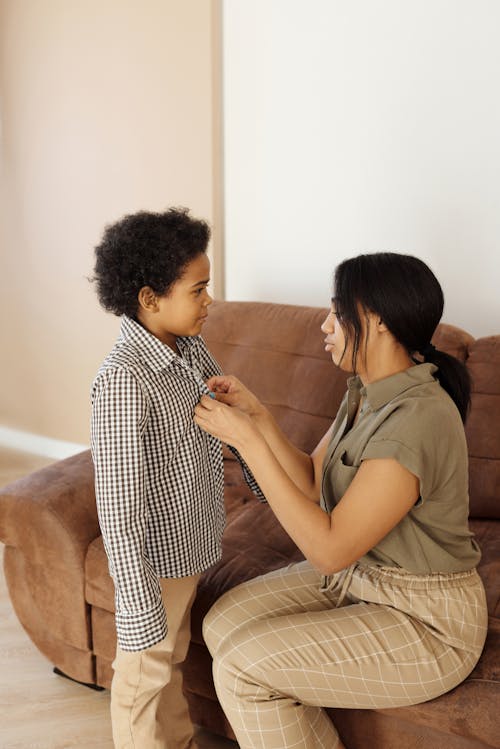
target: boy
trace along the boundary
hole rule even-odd
[[[171,209],[163,213],[142,212],[127,216],[107,228],[96,250],[95,280],[101,306],[122,318],[120,337],[98,372],[92,388],[92,449],[99,520],[115,591],[117,647],[111,691],[111,714],[114,744],[117,749],[194,749],[192,726],[182,688],[181,664],[186,656],[190,638],[190,610],[200,574],[219,560],[224,522],[222,449],[219,441],[203,432],[193,421],[193,411],[202,394],[209,393],[204,381],[221,371],[199,336],[212,300],[208,292],[210,266],[206,251],[210,233],[207,223],[192,218],[186,209]]]

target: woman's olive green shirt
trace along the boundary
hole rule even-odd
[[[466,571],[476,566],[480,558],[479,548],[468,528],[468,455],[463,425],[455,404],[433,375],[437,370],[436,366],[426,363],[413,366],[405,371],[364,386],[357,376],[349,380],[348,389],[335,420],[332,438],[324,459],[321,506],[330,513],[348,488],[363,460],[393,458],[420,480],[420,497],[410,512],[370,551],[360,561],[367,564],[397,567],[419,574]],[[362,395],[363,405],[355,425],[353,421]],[[367,492],[366,502],[371,501]]]

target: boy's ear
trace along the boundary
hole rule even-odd
[[[157,300],[157,296],[153,290],[148,286],[146,286],[141,288],[138,294],[138,302],[140,307],[146,311],[151,312],[155,312],[158,307]]]

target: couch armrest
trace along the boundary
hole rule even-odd
[[[19,619],[35,644],[50,660],[74,678],[89,682],[94,680],[94,668],[90,651],[92,639],[89,607],[85,600],[85,562],[88,546],[99,534],[94,488],[94,474],[90,451],[85,452],[55,463],[7,486],[0,490],[0,540],[6,544],[4,559],[5,575],[11,599]]]
[[[8,546],[15,547],[28,556],[33,564],[48,565],[54,570],[58,569],[67,571],[68,563],[82,568],[88,546],[99,534],[94,488],[94,475],[90,449],[79,454],[53,464],[14,482],[0,490],[0,540]]]

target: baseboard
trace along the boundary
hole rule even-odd
[[[88,445],[72,443],[22,431],[0,426],[0,446],[7,448],[45,457],[56,459],[63,459],[69,457],[82,451],[88,449]]]

